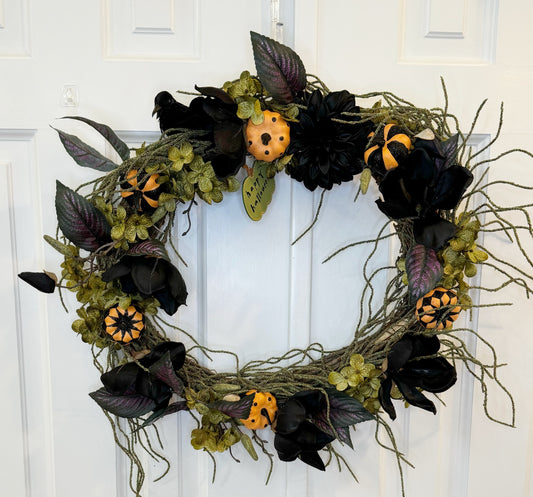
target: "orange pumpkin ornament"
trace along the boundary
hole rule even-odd
[[[411,139],[405,134],[400,126],[391,123],[379,130],[377,136],[372,133],[368,137],[374,136],[373,144],[365,151],[364,156],[365,163],[378,172],[383,173],[398,166],[400,160],[406,156],[411,148]]]
[[[138,211],[153,212],[159,205],[158,200],[160,192],[160,185],[157,181],[160,175],[156,173],[151,175],[139,183],[138,180],[143,173],[138,173],[137,169],[133,169],[128,172],[124,182],[120,185],[122,189],[121,196]]]
[[[266,110],[263,113],[264,119],[262,123],[257,126],[249,119],[246,128],[246,137],[248,152],[255,158],[262,161],[271,162],[283,155],[290,143],[290,128],[287,122],[283,119],[279,113]]]
[[[452,327],[454,321],[458,318],[461,308],[458,304],[457,294],[452,290],[441,287],[437,287],[426,294],[417,301],[415,314],[419,322],[427,329],[432,329],[441,330]]]
[[[144,316],[133,304],[126,309],[124,309],[117,304],[108,310],[104,319],[106,333],[110,335],[113,340],[126,344],[138,338],[143,330],[145,325]]]
[[[243,424],[246,427],[253,430],[265,428],[272,424],[276,417],[278,411],[276,398],[270,392],[257,392],[257,390],[250,390],[246,395],[255,394],[248,418],[240,420]]]

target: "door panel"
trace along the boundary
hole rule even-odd
[[[475,150],[485,145],[495,133],[498,125],[500,100],[505,101],[506,111],[502,136],[487,152],[492,158],[507,149],[527,145],[533,141],[521,112],[531,105],[525,101],[523,91],[531,82],[530,59],[518,41],[518,31],[529,39],[530,31],[526,26],[531,20],[531,6],[471,1],[445,2],[435,1],[381,2],[379,6],[342,1],[332,3],[319,0],[315,2],[296,1],[296,50],[303,56],[309,72],[320,75],[331,89],[348,88],[356,93],[380,90],[389,90],[419,106],[443,105],[440,75],[446,83],[451,111],[458,116],[463,129],[468,128],[482,99],[490,98],[476,128],[477,135],[472,144]],[[459,372],[459,385],[441,397],[447,405],[434,417],[413,409],[406,410],[394,424],[399,446],[417,468],[406,472],[407,495],[469,496],[506,494],[531,495],[532,414],[531,387],[524,378],[523,368],[533,340],[527,331],[532,307],[519,288],[507,288],[497,295],[484,292],[482,303],[501,301],[513,303],[513,308],[500,307],[484,309],[468,318],[470,326],[497,348],[499,361],[509,364],[499,371],[499,377],[511,390],[517,405],[517,430],[491,423],[483,413],[483,394],[469,374]],[[399,495],[392,459],[384,450],[379,456],[385,461],[377,475],[375,461],[368,462],[356,449],[355,465],[365,465],[359,489],[364,493],[369,480],[379,479],[379,495]],[[516,154],[491,166],[489,181],[508,178],[526,184],[532,178],[526,157]],[[511,422],[511,408],[505,393],[495,388],[490,388],[488,406],[492,416]],[[531,196],[529,191],[518,192],[493,188],[491,194],[496,202],[505,205],[516,203],[529,204]],[[520,265],[519,256],[503,237],[485,235],[485,245]],[[486,269],[481,276],[482,286],[495,287],[502,283],[501,277]],[[481,359],[489,359],[491,352],[481,341],[470,338],[470,343]],[[511,458],[518,463],[515,471],[502,471]],[[531,240],[527,239],[525,245],[527,254],[531,249]],[[521,215],[514,218],[520,224]]]
[[[4,239],[0,253],[7,275],[0,285],[2,309],[8,317],[4,329],[2,393],[12,407],[3,410],[0,426],[10,452],[2,455],[2,479],[11,496],[129,496],[127,462],[115,445],[106,418],[87,394],[100,386],[89,348],[70,329],[77,305],[73,295],[64,295],[66,315],[58,298],[38,294],[15,278],[18,271],[47,269],[59,272],[60,258],[42,242],[42,233],[55,234],[54,198],[56,178],[72,187],[96,177],[95,172],[77,167],[66,155],[50,125],[75,133],[104,150],[103,141],[81,124],[57,119],[66,115],[82,115],[110,125],[132,146],[158,139],[157,123],[151,117],[154,95],[161,89],[190,91],[197,85],[220,85],[254,66],[248,31],[281,36],[296,48],[309,72],[320,76],[332,90],[348,89],[356,93],[387,89],[423,107],[443,104],[440,76],[446,81],[451,109],[467,129],[482,98],[490,98],[471,143],[475,150],[484,146],[497,129],[500,98],[507,102],[504,132],[488,153],[493,157],[506,149],[531,144],[532,134],[528,129],[529,102],[524,91],[533,81],[528,50],[533,6],[524,0],[503,6],[495,0],[438,0],[371,3],[315,0],[107,0],[77,3],[0,0],[0,69],[0,130],[0,210]],[[280,174],[271,206],[258,224],[247,219],[239,193],[229,194],[222,205],[200,205],[192,211],[189,234],[185,217],[179,213],[174,241],[187,266],[175,259],[189,287],[188,303],[169,322],[190,332],[191,338],[172,330],[170,336],[191,345],[194,338],[214,349],[235,351],[242,361],[261,359],[316,341],[331,349],[348,343],[358,321],[363,274],[393,261],[397,247],[385,240],[367,268],[362,267],[369,248],[350,248],[325,264],[323,260],[348,243],[375,237],[385,220],[373,204],[379,193],[374,186],[354,204],[357,183],[345,183],[325,195],[317,226],[294,245],[290,244],[310,225],[321,198]],[[506,288],[503,296],[484,295],[483,300],[513,302],[515,307],[484,309],[464,319],[497,348],[500,361],[510,364],[499,372],[517,400],[517,430],[490,423],[483,414],[483,395],[468,374],[459,372],[460,384],[440,397],[446,404],[435,417],[412,409],[401,411],[393,426],[399,447],[418,468],[404,472],[409,496],[533,495],[533,399],[527,366],[533,339],[527,331],[532,308],[517,288]],[[211,483],[214,466],[208,455],[194,450],[189,441],[194,421],[185,415],[163,419],[158,427],[171,468],[163,480],[153,483],[165,467],[145,457],[146,495],[212,496],[281,495],[350,495],[354,492],[392,497],[401,495],[395,459],[374,442],[374,426],[365,422],[353,435],[355,450],[339,449],[360,480],[355,484],[348,471],[338,472],[333,463],[323,475],[297,462],[285,465],[277,461],[268,487],[263,485],[268,473],[268,458],[262,454],[255,464],[243,449],[234,451],[241,464],[216,454],[216,481]],[[532,178],[526,157],[514,156],[491,170],[490,179],[509,177],[523,183]],[[490,391],[489,406],[493,414],[509,420],[509,405],[501,392]],[[234,360],[228,354],[214,354],[214,361],[199,359],[218,370],[234,368]],[[503,238],[491,236],[486,244],[518,260]],[[509,200],[507,191],[493,192],[499,202],[531,201],[528,190]],[[491,353],[479,340],[469,339],[482,359]],[[387,274],[376,282],[375,303],[380,301]],[[498,286],[497,277],[483,273],[482,286]],[[513,468],[506,469],[512,453]]]

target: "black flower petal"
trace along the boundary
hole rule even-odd
[[[449,239],[453,237],[457,231],[457,226],[435,214],[426,218],[416,219],[413,224],[413,231],[416,242],[437,251],[441,249]]]
[[[183,344],[178,342],[164,342],[159,344],[148,354],[139,361],[140,365],[136,362],[131,362],[118,366],[107,372],[101,375],[101,380],[108,393],[119,396],[134,395],[141,395],[154,401],[156,405],[155,410],[163,408],[167,406],[172,395],[172,390],[168,385],[151,374],[147,370],[150,366],[154,364],[166,354],[170,354],[170,358],[174,369],[177,370],[183,366],[185,359],[185,348]]]
[[[396,376],[401,378],[403,382],[408,382],[411,384],[433,393],[437,393],[445,391],[455,384],[457,377],[455,368],[443,357],[430,358],[414,360],[407,364],[403,371]]]
[[[133,393],[138,373],[139,373],[140,369],[136,363],[132,362],[117,367],[101,375],[101,380],[108,392],[114,395],[124,395],[129,393]]]
[[[321,458],[318,453],[319,452],[313,451],[302,451],[299,456],[299,457],[304,463],[321,471],[325,471],[325,466]]]
[[[439,176],[439,180],[434,188],[431,200],[431,206],[435,209],[449,210],[455,208],[464,194],[466,190],[473,180],[473,175],[469,170],[457,164],[455,164],[443,171]]]
[[[222,178],[236,174],[240,167],[245,163],[246,147],[242,129],[243,125],[242,120],[237,117],[237,104],[222,90],[210,87],[196,88],[203,95],[192,100],[188,108],[178,102],[167,92],[162,92],[156,95],[154,112],[159,119],[161,131],[165,132],[170,129],[181,128],[203,131],[201,139],[212,143],[202,155],[205,162],[210,162],[217,177]]]
[[[407,402],[413,406],[417,407],[436,414],[436,408],[433,402],[431,401],[424,395],[414,386],[406,382],[401,381],[397,379],[395,381],[396,385],[404,398]]]
[[[56,286],[56,282],[49,275],[44,272],[23,272],[17,275],[22,280],[38,290],[44,293],[53,293]]]
[[[378,393],[378,398],[381,405],[385,411],[393,421],[396,419],[396,414],[395,409],[392,402],[391,395],[392,385],[393,387],[392,380],[388,377],[382,380]]]
[[[313,192],[318,186],[329,190],[335,184],[351,180],[354,175],[362,171],[362,158],[370,126],[365,123],[359,123],[360,119],[355,116],[349,116],[342,113],[355,113],[359,110],[356,106],[354,96],[345,90],[338,92],[332,92],[324,96],[317,90],[307,95],[301,103],[307,107],[300,110],[298,123],[291,123],[291,143],[287,152],[294,155],[293,161],[287,166],[287,171],[293,179],[303,182],[306,187]],[[354,124],[337,122],[335,119],[350,121]]]
[[[324,432],[311,422],[311,418],[323,410],[327,402],[324,394],[318,390],[310,390],[296,393],[283,404],[278,412],[274,445],[281,461],[293,461],[298,457],[305,463],[321,470],[326,469],[317,451],[322,449],[329,443],[333,441],[334,437]]]
[[[186,302],[187,292],[185,283],[177,268],[168,261],[162,258],[146,256],[125,256],[102,274],[102,280],[106,282],[119,279],[124,293],[138,293],[143,297],[155,297],[167,314],[172,315],[177,311],[178,307]]]
[[[454,209],[460,201],[473,178],[472,173],[461,165],[450,162],[455,160],[457,139],[451,139],[445,142],[418,140],[413,151],[402,160],[398,167],[386,173],[379,186],[383,198],[376,201],[379,209],[391,219],[399,219],[410,218],[414,219],[414,231],[416,242],[438,251],[455,233],[456,229],[453,224],[441,218],[440,211]]]
[[[282,434],[282,435],[291,433],[297,430],[301,423],[306,419],[307,415],[306,411],[302,403],[295,399],[291,398],[285,404],[278,414],[276,429],[277,433]]]
[[[436,413],[436,409],[434,405],[419,389],[435,393],[442,392],[451,387],[456,382],[456,369],[443,357],[437,355],[441,343],[436,336],[415,335],[408,333],[392,346],[387,358],[387,366],[382,379],[378,395],[381,405],[393,420],[397,417],[391,398],[391,391],[394,382],[406,401],[416,407]]]

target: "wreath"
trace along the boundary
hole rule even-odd
[[[70,290],[81,304],[71,328],[90,344],[103,386],[90,394],[110,421],[117,443],[131,460],[130,487],[139,496],[145,475],[136,450],[140,447],[161,458],[149,441],[160,418],[179,412],[192,414],[198,424],[191,434],[192,447],[211,453],[228,451],[240,442],[255,461],[261,451],[270,460],[270,474],[275,458],[285,462],[298,460],[321,471],[333,459],[349,468],[348,462],[337,452],[335,440],[352,448],[351,429],[360,422],[374,421],[388,436],[399,463],[407,461],[396,446],[390,425],[399,403],[437,413],[431,395],[446,391],[456,383],[456,365],[461,362],[482,385],[487,417],[503,424],[514,425],[514,401],[498,378],[496,354],[490,363],[480,362],[468,349],[464,337],[471,333],[490,346],[474,329],[452,329],[459,315],[476,307],[501,304],[473,304],[471,291],[496,291],[513,282],[529,293],[532,276],[480,244],[481,233],[501,232],[518,245],[525,260],[532,266],[520,243],[520,233],[533,234],[531,226],[515,226],[507,215],[518,210],[528,219],[527,206],[498,206],[489,195],[490,187],[527,188],[507,181],[486,181],[489,165],[517,149],[485,161],[479,158],[495,139],[475,153],[468,144],[482,105],[467,133],[460,131],[457,119],[450,113],[444,84],[445,107],[422,109],[386,91],[356,96],[348,91],[330,91],[319,78],[308,74],[295,51],[253,31],[251,37],[257,76],[246,71],[220,88],[201,86],[188,106],[175,100],[169,92],[158,93],[154,110],[162,132],[160,140],[132,151],[109,127],[82,117],[69,117],[90,125],[105,138],[124,162],[117,164],[75,136],[57,129],[63,147],[78,164],[104,173],[100,177],[73,190],[57,181],[55,204],[58,228],[56,236],[43,238],[64,257],[60,279],[47,272],[22,272],[19,277],[43,292]],[[381,242],[397,235],[400,245],[395,268],[379,268],[365,278],[360,308],[370,303],[376,276],[394,269],[381,305],[358,323],[351,343],[330,352],[317,343],[273,357],[239,366],[232,372],[217,372],[202,365],[196,354],[217,354],[163,318],[174,315],[187,299],[186,283],[169,255],[177,209],[182,208],[190,226],[190,212],[198,202],[220,203],[226,194],[241,190],[245,208],[251,219],[259,220],[272,200],[276,175],[283,171],[310,190],[322,189],[321,201],[309,231],[318,218],[324,194],[338,184],[355,179],[361,196],[375,180],[381,195],[375,205],[388,219],[377,237],[348,245],[370,244],[376,252]],[[510,399],[512,422],[494,419],[487,410],[487,381],[495,382]],[[470,283],[480,264],[505,278],[498,288],[477,288]],[[268,448],[261,434],[264,429],[274,430],[274,451]],[[167,336],[171,332],[189,342],[189,347]],[[358,106],[355,100],[375,102],[367,107]],[[474,207],[474,196],[483,200]],[[329,453],[327,464],[320,456]]]

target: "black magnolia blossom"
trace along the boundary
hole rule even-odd
[[[320,430],[311,420],[313,416],[318,414],[326,408],[326,399],[324,394],[317,390],[311,390],[296,393],[285,402],[278,412],[274,445],[280,460],[288,462],[299,458],[305,463],[317,469],[324,471],[325,465],[317,452],[334,440],[334,437]]]
[[[440,211],[455,209],[473,179],[472,173],[467,169],[456,162],[456,149],[446,151],[443,142],[424,140],[415,141],[414,150],[401,161],[398,167],[387,172],[379,186],[383,198],[376,201],[379,208],[383,213],[395,220],[407,218],[414,219],[414,231],[416,242],[438,251],[456,232],[456,225],[440,217]]]
[[[410,404],[436,414],[435,404],[427,398],[419,389],[434,393],[442,392],[453,386],[457,379],[456,370],[444,357],[437,355],[441,343],[436,336],[415,335],[409,332],[392,346],[387,358],[387,364],[378,394],[381,405],[393,420],[396,418],[396,412],[391,399],[391,391],[393,384],[397,386],[403,397]]]
[[[287,154],[294,154],[293,160],[286,168],[291,177],[304,183],[305,187],[313,192],[318,186],[328,190],[335,184],[351,180],[355,174],[361,173],[363,166],[363,155],[371,125],[360,123],[360,117],[347,115],[343,113],[357,113],[360,109],[356,106],[354,95],[345,90],[330,93],[324,96],[318,89],[307,95],[301,103],[307,107],[299,111],[298,122],[291,123],[291,141]],[[351,122],[355,124],[337,122],[335,119]]]
[[[177,311],[178,307],[186,302],[187,292],[185,283],[177,268],[165,258],[138,255],[140,256],[125,256],[102,274],[102,280],[106,282],[119,279],[123,292],[130,294],[139,293],[143,298],[152,297],[156,298],[167,314],[172,315]]]
[[[237,117],[237,105],[227,93],[220,89],[210,87],[196,88],[203,96],[193,99],[188,107],[174,100],[171,94],[165,91],[159,93],[155,98],[154,112],[159,120],[161,131],[176,129],[184,129],[204,131],[205,132],[199,139],[209,141],[211,145],[202,156],[205,162],[210,161],[214,171],[218,178],[224,178],[236,174],[240,167],[245,164],[246,146],[243,133],[243,121]]]
[[[147,369],[168,354],[175,372],[183,366],[185,359],[185,347],[181,342],[168,342],[157,344],[151,352],[139,360],[140,365],[136,362],[129,362],[113,369],[101,375],[101,380],[107,393],[116,396],[141,396],[152,400],[155,405],[154,412],[167,407],[172,396],[172,389],[165,383],[154,376]]]

